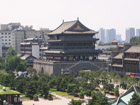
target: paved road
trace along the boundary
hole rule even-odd
[[[71,100],[72,99],[68,99],[64,97],[54,94],[54,95],[59,98],[61,99],[57,99],[52,101],[41,99],[39,97],[39,101],[35,102],[36,101],[23,101],[23,105],[68,105],[68,104]]]

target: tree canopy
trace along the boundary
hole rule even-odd
[[[132,37],[130,40],[130,43],[134,45],[140,44],[140,36],[136,37]]]
[[[6,58],[13,56],[16,56],[17,54],[15,50],[11,47],[10,46],[6,53]]]
[[[109,105],[108,100],[108,98],[100,92],[95,93],[97,92],[92,92],[92,99],[90,99],[87,105]]]
[[[135,92],[132,96],[132,97],[129,102],[128,105],[140,105],[140,96],[136,93]]]
[[[79,100],[74,100],[72,99],[68,105],[83,105],[81,104],[85,101]]]

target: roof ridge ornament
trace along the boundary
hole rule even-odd
[[[64,23],[64,19],[63,18],[62,23]]]
[[[77,17],[77,20],[79,20],[79,17]]]

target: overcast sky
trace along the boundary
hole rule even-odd
[[[36,29],[42,28],[41,27],[45,28],[54,29],[61,24],[63,19],[66,21],[76,20],[78,16],[80,20],[80,21],[88,27],[97,31],[98,29],[102,27],[106,29],[111,28],[115,28],[117,29],[117,33],[122,34],[124,37],[124,32],[126,28],[131,27],[140,28],[140,0],[0,0],[0,24],[6,24],[12,22],[21,22],[21,24],[26,25],[34,25],[32,26]]]

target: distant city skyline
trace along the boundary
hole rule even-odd
[[[64,0],[0,0],[1,4],[0,5],[0,14],[1,12],[0,20],[0,24],[6,24],[12,22],[20,22],[24,25],[34,25],[32,26],[36,29],[42,28],[40,27],[52,29],[58,28],[56,27],[60,24],[61,24],[62,20],[67,21],[76,20],[78,16],[79,18],[84,24],[90,28],[95,30],[96,31],[101,28],[109,29],[113,28],[117,30],[116,33],[118,34],[122,34],[124,40],[125,36],[125,32],[126,28],[133,27],[137,29],[138,28],[139,30],[140,26],[140,21],[139,23],[140,16],[139,12],[140,8],[139,3],[140,5],[140,0],[68,0],[70,1]]]

